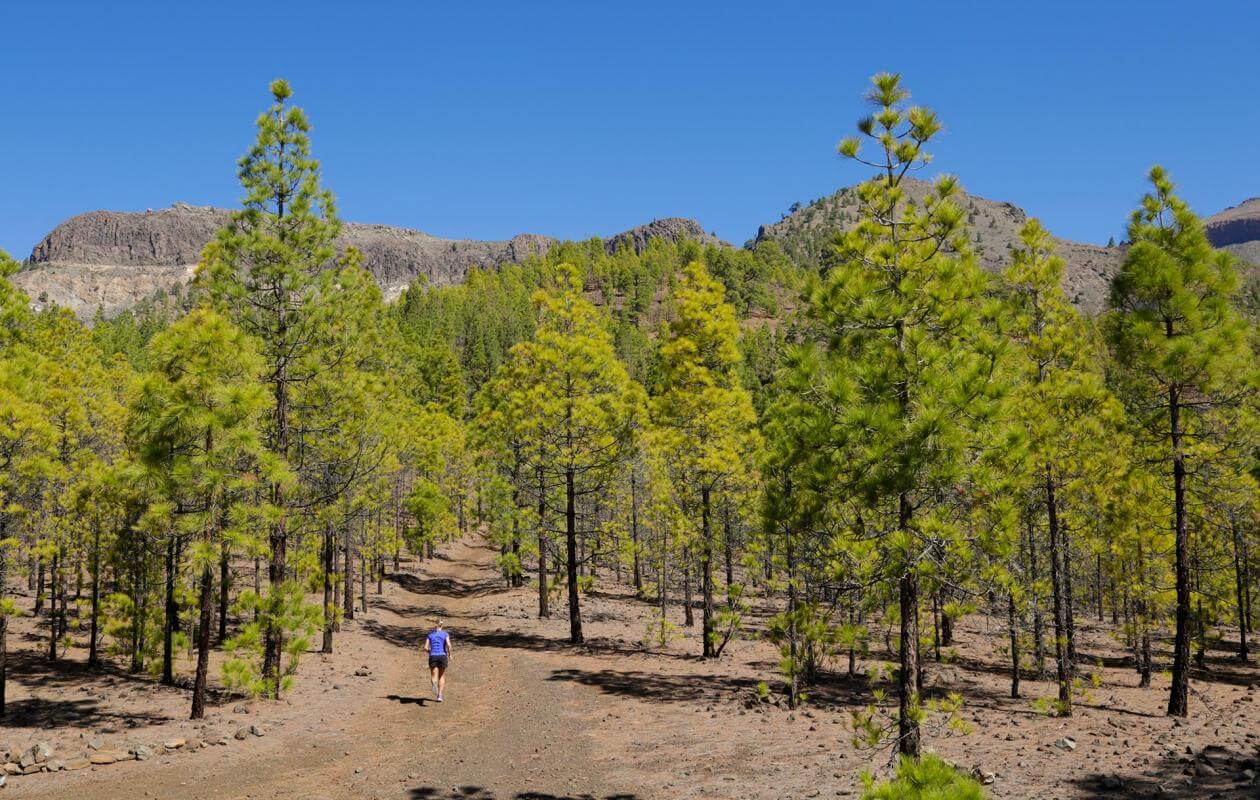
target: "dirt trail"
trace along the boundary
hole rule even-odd
[[[328,700],[303,704],[287,721],[268,728],[265,736],[189,754],[160,755],[155,761],[123,763],[92,771],[52,775],[13,786],[22,797],[132,800],[139,797],[204,799],[217,798],[469,798],[473,800],[632,797],[618,792],[591,754],[592,745],[576,721],[591,714],[600,697],[596,689],[547,680],[556,666],[554,654],[476,643],[498,641],[503,631],[490,628],[487,606],[502,583],[493,569],[493,552],[473,542],[455,542],[416,573],[401,573],[354,632],[355,658],[371,668],[374,681],[346,679]],[[454,636],[447,703],[434,703],[417,648],[434,615],[442,615]]]

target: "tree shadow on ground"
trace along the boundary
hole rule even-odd
[[[464,631],[459,637],[464,641],[482,647],[502,649],[519,649],[543,652],[573,652],[589,654],[605,654],[621,656],[641,655],[647,652],[637,643],[630,643],[623,640],[603,637],[590,637],[582,644],[576,645],[562,639],[555,639],[533,634],[498,629],[491,631]],[[682,660],[696,660],[696,656],[688,654],[652,651],[652,656]]]
[[[573,682],[596,687],[605,693],[658,702],[691,702],[708,699],[715,695],[752,691],[757,684],[756,679],[724,675],[673,675],[635,670],[596,670],[561,669],[553,671],[548,680]]]
[[[1122,772],[1090,772],[1071,780],[1087,798],[1161,798],[1165,800],[1200,800],[1204,798],[1253,798],[1260,796],[1260,790],[1241,775],[1243,769],[1256,769],[1258,751],[1247,753],[1213,745],[1202,750],[1211,771],[1200,774],[1185,774],[1194,771],[1195,765],[1205,763],[1201,757],[1172,753],[1138,774]]]
[[[63,727],[97,728],[107,723],[114,723],[130,728],[134,728],[169,722],[175,718],[164,715],[134,710],[123,712],[108,711],[96,700],[88,698],[78,699],[54,700],[42,698],[26,698],[7,703],[4,724],[8,726],[48,729]]]
[[[463,581],[446,577],[437,577],[423,578],[414,574],[401,572],[388,575],[388,580],[413,593],[420,595],[434,595],[451,598],[471,598],[508,592],[502,581],[496,578],[470,581]]]
[[[433,787],[420,787],[410,790],[409,797],[413,800],[510,800],[564,800],[639,800],[638,795],[628,794],[595,795],[588,793],[559,795],[545,792],[523,791],[499,796],[490,790],[474,786],[464,786],[445,789]]]

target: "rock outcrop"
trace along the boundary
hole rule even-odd
[[[1232,252],[1242,261],[1251,265],[1260,266],[1260,197],[1251,198],[1236,206],[1231,207],[1205,220],[1205,229],[1211,243],[1216,247]]]
[[[762,227],[758,232],[756,241],[770,240],[779,243],[788,255],[806,264],[818,264],[833,232],[847,229],[857,221],[858,212],[856,188],[848,187],[797,210],[776,223]],[[1063,288],[1074,304],[1088,312],[1097,312],[1105,305],[1110,280],[1123,260],[1123,247],[1104,247],[1057,239],[1057,253],[1066,260]],[[1027,218],[1025,211],[1011,203],[994,201],[963,193],[958,201],[968,214],[968,225],[980,263],[987,271],[998,272],[1008,264],[1008,250],[1018,243],[1018,231]],[[929,182],[909,179],[906,184],[908,194],[917,199],[922,198],[931,187]]]
[[[36,245],[15,282],[39,303],[55,303],[88,317],[100,309],[109,316],[161,291],[176,290],[192,278],[202,248],[230,218],[230,210],[177,203],[169,208],[142,212],[96,211],[74,217],[59,225]],[[345,223],[337,248],[357,247],[387,298],[394,298],[419,275],[433,285],[447,285],[462,282],[472,267],[488,268],[546,253],[557,241],[544,235],[522,234],[503,241],[447,240],[416,230],[385,225]],[[708,243],[719,242],[693,220],[672,218],[655,221],[608,238],[605,245],[612,250],[624,243],[641,251],[649,238],[693,238]]]

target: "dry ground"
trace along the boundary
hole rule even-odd
[[[774,684],[775,649],[761,640],[738,640],[718,662],[698,661],[694,631],[655,654],[639,645],[652,609],[623,592],[595,593],[584,604],[588,646],[568,647],[566,619],[537,620],[532,589],[503,590],[489,549],[470,539],[445,547],[436,559],[404,566],[359,619],[346,625],[333,656],[307,655],[294,690],[283,702],[217,701],[202,724],[187,722],[187,689],[162,687],[119,670],[88,673],[79,648],[54,669],[45,663],[29,617],[11,637],[10,714],[0,727],[0,742],[16,747],[44,739],[67,759],[88,751],[89,742],[113,750],[145,743],[159,752],[153,759],[61,773],[10,777],[6,794],[36,798],[466,798],[477,800],[588,798],[779,798],[857,796],[861,768],[882,768],[887,754],[856,750],[849,741],[847,710],[870,699],[865,680],[830,675],[806,711],[746,703],[760,679]],[[1168,678],[1157,676],[1153,690],[1141,690],[1106,631],[1085,623],[1080,651],[1101,679],[1070,719],[1052,719],[1033,710],[1032,699],[1054,694],[1050,682],[1024,681],[1024,700],[1011,701],[998,647],[1005,635],[999,624],[977,615],[959,625],[954,663],[928,666],[935,691],[960,691],[974,732],[967,736],[931,739],[929,745],[955,762],[997,773],[989,792],[996,798],[1165,797],[1260,797],[1241,772],[1254,765],[1260,742],[1260,671],[1213,652],[1210,673],[1193,679],[1192,719],[1180,726],[1162,715]],[[433,615],[446,617],[455,647],[447,703],[432,703],[417,646]],[[229,743],[163,754],[161,744],[176,737],[215,743],[226,736]],[[1187,776],[1188,749],[1208,754],[1214,774]],[[1072,753],[1051,746],[1065,735],[1079,743]],[[264,736],[233,737],[249,725],[259,725]]]

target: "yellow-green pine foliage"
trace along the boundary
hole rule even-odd
[[[1260,383],[1246,325],[1234,304],[1239,282],[1230,254],[1212,249],[1199,218],[1174,192],[1172,181],[1161,167],[1154,167],[1149,175],[1153,190],[1144,196],[1129,225],[1132,245],[1112,284],[1107,327],[1122,387],[1154,457],[1164,462],[1172,476],[1164,528],[1174,531],[1177,590],[1173,674],[1167,713],[1184,716],[1188,713],[1188,681],[1191,628],[1191,538],[1187,493],[1202,486],[1198,473],[1211,465],[1232,442],[1210,423],[1212,409],[1237,405],[1253,397]]]

